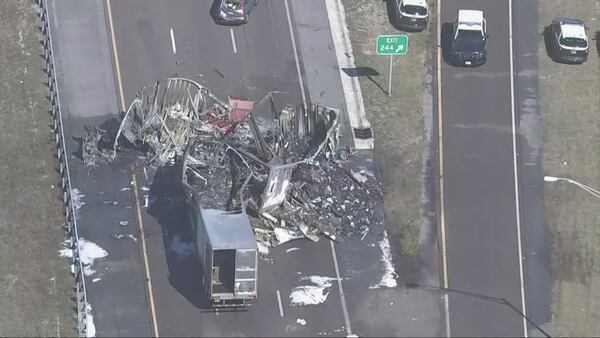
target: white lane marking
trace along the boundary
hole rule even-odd
[[[276,290],[276,294],[278,302],[279,312],[281,317],[283,318],[284,316],[282,304],[280,292],[279,290]]]
[[[372,128],[367,118],[364,106],[364,102],[358,77],[351,77],[344,73],[341,68],[355,68],[355,62],[352,50],[352,46],[350,38],[350,34],[347,27],[344,7],[341,0],[325,0],[326,7],[337,61],[339,68],[340,80],[342,85],[348,118],[351,127],[355,129]],[[362,139],[354,138],[355,149],[374,149],[374,138]]]
[[[173,28],[170,28],[170,35],[172,48],[173,54],[176,54],[176,46],[174,34]]]
[[[148,177],[146,168],[144,165],[143,169],[145,180],[148,181]]]
[[[513,60],[514,56],[513,51],[513,28],[512,5],[512,0],[509,0],[509,29],[510,75],[511,79],[510,83],[511,99],[512,138],[513,148],[513,161],[515,197],[515,205],[517,229],[519,265],[521,300],[521,304],[523,316],[522,320],[523,324],[524,337],[528,337],[527,323],[526,318],[527,314],[526,309],[526,305],[524,281],[522,244],[521,231],[520,208],[519,185],[517,153],[516,144],[516,124],[515,105],[514,82],[514,69]]]
[[[341,275],[340,275],[334,243],[331,239],[330,241],[330,245],[337,279],[340,296],[341,303],[342,307],[346,330],[348,336],[353,335],[347,308],[344,291],[343,290]]]
[[[443,126],[442,103],[441,58],[442,50],[441,41],[439,42],[437,52],[437,68],[438,106],[438,133],[439,161],[439,174],[440,196],[440,216],[441,248],[443,275],[443,285],[444,289],[448,289],[448,276],[446,246],[446,237],[444,203],[444,191],[443,168]],[[446,338],[451,336],[450,326],[449,305],[449,297],[447,292],[445,292],[444,297],[445,318]],[[441,40],[441,1],[437,0],[437,37]]]
[[[289,29],[293,50],[298,77],[300,84],[302,99],[303,105],[306,105],[307,101],[304,86],[304,82],[302,77],[296,42],[292,25],[291,20],[291,16],[290,14],[288,0],[285,0],[284,3],[286,11],[287,18]]]
[[[232,42],[233,50],[236,55],[237,53],[237,48],[235,38],[234,32],[232,28],[230,28],[230,34]]]

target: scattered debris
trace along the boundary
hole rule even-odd
[[[268,255],[269,253],[269,247],[265,244],[262,242],[258,241],[257,243],[258,249],[260,254],[264,255]]]
[[[126,220],[121,221],[119,222],[120,226],[124,227],[128,225],[128,221]]]
[[[379,243],[382,253],[380,260],[384,264],[385,271],[380,282],[376,284],[369,287],[371,289],[383,287],[389,288],[393,288],[397,286],[397,280],[396,282],[397,275],[394,267],[392,262],[392,258],[389,240],[386,232],[384,232],[384,237]]]
[[[317,242],[323,236],[335,241],[361,234],[363,239],[373,226],[383,224],[383,216],[376,213],[383,201],[382,186],[373,175],[363,170],[356,172],[345,166],[354,152],[348,147],[338,149],[339,115],[337,110],[309,103],[297,107],[287,105],[278,111],[270,93],[258,103],[230,97],[227,103],[195,81],[179,78],[169,78],[158,82],[151,88],[144,88],[129,107],[114,138],[112,159],[125,143],[145,152],[145,157],[150,166],[181,166],[181,179],[187,202],[200,208],[230,211],[245,209],[250,217],[261,254],[268,254],[269,247],[304,237]],[[97,143],[96,148],[105,150],[105,132],[89,128],[91,140]],[[106,158],[93,147],[88,145],[89,158]],[[259,108],[266,98],[270,98],[270,109]],[[149,206],[148,195],[143,195],[145,209]]]
[[[137,243],[137,239],[133,234],[129,233],[117,233],[111,235],[111,238],[119,240],[127,238],[132,240]]]
[[[82,143],[82,156],[84,164],[88,166],[95,167],[102,163],[105,163],[112,160],[114,156],[111,146],[112,145],[111,138],[106,132],[108,131],[95,127],[84,126],[84,135]]]
[[[318,276],[302,277],[301,280],[310,280],[311,283],[316,285],[307,285],[295,287],[290,294],[289,298],[291,306],[316,305],[325,302],[329,294],[328,290],[332,285],[331,281],[336,280],[333,278]]]
[[[306,320],[305,320],[301,318],[297,318],[296,323],[301,324],[299,325],[305,326],[307,324]]]
[[[128,191],[132,190],[131,189],[130,187],[124,187],[120,189],[121,192]]]

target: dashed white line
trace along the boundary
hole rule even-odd
[[[281,317],[283,318],[284,316],[282,304],[280,292],[279,290],[276,290],[276,293],[278,302],[279,312]]]
[[[173,28],[170,28],[170,35],[172,48],[173,54],[176,54],[176,46],[174,34]]]
[[[230,28],[230,32],[232,43],[234,53],[237,54],[237,48],[235,38],[234,32],[232,28]]]
[[[340,296],[344,319],[346,330],[348,337],[353,335],[350,321],[346,303],[345,296],[343,289],[341,275],[339,269],[334,243],[331,239],[330,241],[331,251],[333,259],[336,275]]]
[[[294,32],[291,21],[291,16],[290,14],[288,0],[285,0],[284,3],[286,11],[287,18],[289,29],[292,45],[298,77],[300,84],[301,93],[303,102],[303,105],[307,103],[307,101],[304,87],[303,82],[298,54]]]

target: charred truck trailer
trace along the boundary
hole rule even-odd
[[[257,272],[258,262],[256,241],[246,213],[242,211],[236,212],[230,212],[212,209],[200,209],[194,206],[189,206],[190,216],[196,235],[197,254],[203,269],[203,276],[202,280],[204,291],[214,307],[227,307],[244,306],[253,304],[257,297]]]

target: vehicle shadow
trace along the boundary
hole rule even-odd
[[[596,40],[596,54],[597,52],[599,57],[600,55],[600,31],[596,31],[596,34],[594,34],[594,40]]]
[[[443,23],[441,27],[441,34],[440,39],[442,51],[442,57],[445,63],[452,65],[456,65],[451,55],[452,40],[453,38],[452,34],[453,34],[453,23]]]
[[[551,45],[551,37],[552,39],[551,32],[551,27],[552,26],[549,25],[545,26],[542,33],[545,47],[546,55],[550,58],[555,62],[557,62],[556,58],[552,52]]]
[[[388,21],[392,27],[396,29],[401,30],[398,25],[397,22],[398,14],[398,9],[396,4],[396,0],[384,0],[386,3]]]
[[[161,227],[168,271],[168,279],[172,286],[191,303],[199,309],[210,309],[211,307],[202,285],[202,265],[198,258],[197,253],[194,230],[187,216],[184,191],[180,181],[180,165],[158,168],[152,182],[149,193],[149,204],[147,212],[156,219]]]

